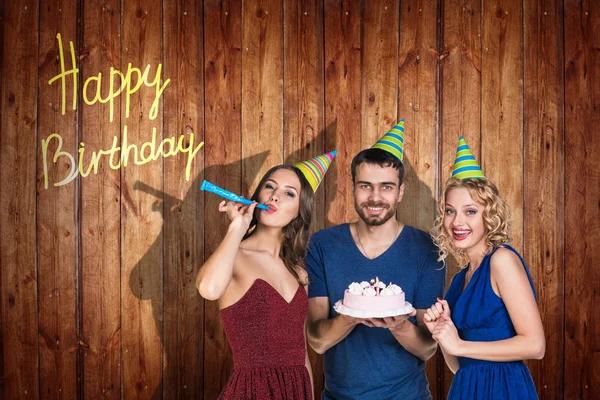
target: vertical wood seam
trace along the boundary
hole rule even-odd
[[[39,280],[40,272],[38,251],[39,253],[39,230],[37,229],[38,219],[38,197],[36,192],[34,204],[33,219],[33,225],[35,228],[35,244],[34,259],[36,275],[35,283],[36,281],[36,323],[37,355],[37,368],[38,372],[37,376],[38,382],[38,396],[41,396],[42,390],[41,384],[42,380],[40,375],[41,367],[39,331],[40,318],[39,311],[39,301],[40,297],[39,288]],[[39,132],[40,128],[39,109],[39,70],[36,74],[35,82],[36,100],[35,104],[36,110],[35,117],[36,123],[35,132],[36,154],[35,159],[36,165],[35,170],[37,175],[39,164],[38,153],[39,155]],[[37,55],[36,60],[39,65],[40,51],[40,41],[41,31],[40,27],[41,21],[41,4],[38,2],[38,17],[37,26],[38,30],[37,35]],[[37,183],[34,190],[37,192]]]
[[[165,259],[168,255],[165,246],[165,239],[168,233],[166,224],[167,220],[165,210],[165,202],[166,198],[165,187],[165,158],[161,156],[161,194],[162,200],[161,204],[162,226],[160,234],[161,240],[161,253],[160,262],[162,265],[161,271],[162,281],[161,299],[162,327],[161,332],[158,333],[161,346],[160,369],[161,378],[160,381],[162,398],[164,398],[165,383],[164,364],[166,343],[165,338],[165,284],[166,280],[165,271]],[[165,0],[161,1],[161,32],[160,59],[163,66],[166,66],[164,46],[165,42],[164,38],[165,34]],[[161,115],[161,138],[164,139],[166,122],[165,121],[165,107],[166,97],[163,97],[160,105]],[[177,64],[179,53],[179,41],[177,40],[175,47],[175,76],[178,87],[179,83],[179,68],[177,68]],[[175,111],[176,121],[175,125],[176,131],[178,127],[178,104],[175,104]],[[178,310],[176,310],[176,332],[179,333],[179,325]],[[177,20],[175,26],[177,37],[179,36],[179,17]],[[178,17],[178,12],[179,0],[172,3],[176,9],[176,16]],[[179,269],[178,267],[175,275],[176,287],[179,280]],[[177,339],[176,344],[176,355],[179,355],[179,342]],[[177,289],[175,298],[178,300],[179,292]],[[176,394],[179,395],[179,385],[177,385]],[[179,382],[179,374],[177,373],[177,379]],[[166,75],[163,79],[167,79]],[[179,90],[177,86],[175,90]],[[178,306],[180,301],[177,301]]]
[[[76,362],[76,377],[78,378],[76,384],[76,396],[79,400],[84,398],[84,369],[83,350],[79,343],[83,336],[83,247],[81,229],[82,231],[82,219],[83,211],[81,207],[83,203],[82,199],[83,193],[82,177],[78,174],[78,179],[75,180],[75,196],[76,200],[75,209],[75,226],[74,233],[76,236],[77,256],[75,261],[77,274],[76,279],[76,308],[75,312],[76,324],[77,351]],[[80,53],[84,43],[83,37],[84,35],[84,2],[80,0],[76,4],[77,10],[76,12],[78,21],[76,27],[76,44],[77,52]],[[77,95],[79,107],[75,115],[77,122],[75,127],[77,140],[76,144],[81,142],[83,133],[82,127],[83,121],[83,104],[82,100],[83,94],[81,90]],[[80,85],[83,78],[81,71],[78,75],[78,84]]]
[[[435,125],[437,148],[437,153],[436,157],[438,161],[442,159],[442,143],[443,117],[444,113],[443,104],[443,80],[444,76],[443,65],[443,61],[440,57],[444,50],[444,10],[444,0],[437,0],[437,56],[436,99],[436,109],[434,121]],[[444,373],[445,361],[441,355],[441,351],[436,351],[435,359],[436,365],[436,383],[438,398],[442,398],[444,391]],[[437,162],[437,167],[435,170],[434,186],[436,190],[438,199],[440,198],[442,189],[442,167],[441,162]],[[437,211],[435,196],[434,198],[434,212],[433,217],[435,221]],[[435,195],[432,189],[432,195]],[[448,270],[446,266],[446,275]]]

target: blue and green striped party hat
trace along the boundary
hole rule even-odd
[[[337,150],[335,150],[322,155],[321,155],[309,160],[303,161],[294,165],[294,167],[301,171],[311,186],[314,192],[315,192],[322,181],[328,169],[336,155]]]
[[[452,177],[461,180],[469,178],[481,178],[486,179],[480,167],[466,142],[463,136],[460,137],[452,174]]]
[[[392,154],[402,162],[403,160],[404,129],[404,119],[400,119],[402,120],[392,128],[379,140],[370,148],[378,148],[388,152]]]

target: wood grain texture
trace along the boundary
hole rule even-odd
[[[192,283],[200,264],[212,253],[226,232],[228,219],[216,211],[220,198],[197,190],[203,178],[238,194],[249,195],[263,173],[274,164],[299,161],[337,148],[339,152],[316,197],[314,230],[355,220],[350,164],[354,155],[373,144],[398,118],[406,118],[406,191],[398,217],[406,223],[429,231],[435,214],[435,201],[450,175],[459,135],[463,134],[483,168],[512,208],[514,245],[524,255],[534,279],[547,342],[545,359],[528,363],[541,399],[593,399],[600,381],[597,333],[600,323],[594,312],[600,280],[594,266],[598,263],[600,162],[597,136],[600,53],[600,5],[591,0],[366,0],[208,0],[59,0],[0,1],[0,354],[0,398],[217,398],[230,375],[233,362],[215,302],[203,302]],[[84,168],[91,159],[91,152],[124,144],[140,146],[151,139],[154,127],[157,141],[174,136],[206,142],[191,163],[188,181],[186,153],[136,166],[134,149],[129,150],[128,165],[113,169],[108,156],[99,158],[98,171],[57,188],[52,184],[66,176],[74,164],[64,155],[52,161],[58,142],[49,145],[49,189],[45,189],[41,140],[56,132],[63,137],[63,149],[76,156],[84,143]],[[156,119],[149,119],[156,88],[142,85],[127,104],[125,92],[110,103],[84,104],[83,84],[102,73],[101,95],[108,93],[111,67],[126,73],[129,63],[143,72],[148,64],[150,81],[162,62],[161,81],[171,80],[159,99]],[[47,83],[60,69],[56,34],[61,32],[66,68],[71,68],[69,41],[73,41],[79,68],[77,110],[72,110],[72,79],[66,79],[66,111],[62,114],[61,82]],[[427,367],[433,398],[444,399],[453,378],[439,354]],[[317,398],[324,387],[322,357],[311,354]],[[456,271],[456,264],[449,263],[448,283]],[[96,84],[91,82],[85,95],[93,97]]]
[[[37,218],[38,256],[39,329],[40,375],[40,397],[45,398],[71,399],[77,396],[78,323],[77,319],[78,297],[77,279],[79,262],[77,222],[77,213],[79,208],[78,181],[57,188],[53,184],[64,179],[74,163],[63,155],[46,167],[38,162],[38,176],[44,175],[44,169],[48,171],[48,187],[44,188],[45,178],[38,181]],[[61,73],[61,63],[67,71],[78,67],[72,60],[69,43],[76,42],[77,1],[73,0],[54,4],[41,1],[38,83],[38,134],[42,140],[55,132],[62,136],[60,149],[55,140],[48,148],[50,161],[57,150],[76,155],[78,147],[77,110],[73,108],[73,90],[75,86],[73,76],[65,77],[64,91],[66,96],[64,115],[60,108],[63,90],[60,79],[49,85],[50,80]],[[57,33],[61,33],[65,61],[60,60]]]
[[[597,128],[600,117],[598,101],[600,94],[600,54],[600,3],[593,1],[566,0],[564,4],[565,70],[565,207],[565,302],[564,399],[594,399],[600,389],[600,352],[600,345],[597,334],[600,330],[600,319],[594,308],[598,301],[600,278],[597,266],[600,261],[600,252],[597,245],[600,235],[599,213],[600,201],[600,159],[597,155],[600,150],[600,143],[597,138]]]
[[[437,1],[433,0],[415,0],[402,3],[400,14],[400,42],[399,73],[399,91],[398,116],[405,119],[404,165],[405,169],[405,193],[399,208],[399,219],[404,223],[421,229],[430,230],[434,217],[435,196],[437,177],[435,165],[438,151],[436,125],[431,121],[436,121],[438,110],[436,89],[438,74],[437,39]]]
[[[283,109],[283,143],[284,161],[292,164],[335,149],[332,148],[325,149],[324,102],[324,44],[323,7],[320,1],[299,2],[292,0],[285,0],[283,5],[284,25],[283,31],[284,37],[283,74],[284,78]],[[313,375],[314,397],[319,399],[324,387],[323,357],[315,353],[307,344]],[[316,193],[312,227],[314,232],[325,227],[325,182],[323,182]]]
[[[160,161],[149,162],[141,167],[130,161],[135,156],[133,150],[129,154],[130,158],[129,165],[121,168],[122,207],[121,214],[121,244],[122,248],[121,271],[122,382],[122,394],[123,398],[149,399],[162,393],[163,350],[162,345],[164,317],[163,310],[164,271],[163,258],[164,246],[152,246],[162,229],[164,211],[161,204],[153,206],[156,200],[153,195],[135,190],[136,183],[140,182],[163,192],[163,167]],[[142,69],[149,65],[154,77],[162,60],[162,2],[157,0],[123,2],[121,44],[122,62]],[[127,125],[128,143],[140,144],[150,140],[155,128],[157,141],[163,140],[163,116],[160,112],[155,120],[150,119],[150,106],[154,100],[155,91],[143,86],[139,91],[132,95],[128,117],[126,101],[121,104],[123,136]]]
[[[435,121],[438,117],[438,97],[436,89],[438,82],[438,45],[437,41],[438,21],[438,2],[434,0],[414,0],[402,2],[400,13],[400,27],[399,86],[398,118],[405,118],[404,154],[405,180],[405,190],[403,199],[399,206],[398,218],[403,223],[429,232],[435,217],[435,195],[437,191],[438,177],[436,165],[438,157],[438,133]],[[439,389],[437,372],[439,360],[436,356],[428,361],[426,369],[432,395],[437,398]]]
[[[241,83],[242,69],[241,45],[242,7],[238,1],[223,1],[221,2],[206,2],[204,6],[204,33],[205,127],[205,165],[204,176],[206,180],[235,193],[242,193],[241,159],[241,120],[242,88]],[[204,368],[204,399],[217,398],[222,388],[226,383],[233,367],[232,355],[221,324],[217,302],[205,301]],[[207,259],[217,247],[227,231],[228,217],[218,212],[218,205],[222,198],[207,192],[204,197],[205,253]]]
[[[204,160],[200,152],[192,161],[188,180],[186,176],[187,157],[172,157],[164,160],[165,171],[163,209],[164,259],[164,328],[163,345],[164,351],[162,399],[193,399],[203,396],[203,349],[204,324],[203,305],[195,285],[195,277],[203,261],[204,247],[204,226],[198,223],[204,214],[204,199],[199,187]],[[171,79],[169,88],[165,91],[164,108],[164,120],[165,136],[186,135],[188,143],[194,134],[194,147],[204,140],[203,30],[203,17],[202,2],[195,0],[181,0],[177,2],[164,1],[163,5],[164,19],[163,43],[165,76]],[[157,240],[154,245],[159,247],[163,244]]]
[[[518,0],[502,0],[500,1],[484,1],[482,8],[482,48],[482,102],[481,159],[480,164],[486,177],[498,187],[501,195],[511,208],[511,228],[512,244],[517,251],[522,252],[523,222],[523,73],[522,33],[523,27],[522,2]]]
[[[565,268],[563,256],[564,252],[564,188],[564,65],[563,32],[563,17],[561,5],[556,1],[524,2],[524,82],[528,82],[524,91],[524,189],[526,196],[524,203],[524,256],[528,263],[535,284],[540,311],[546,334],[546,353],[542,362],[533,361],[527,362],[538,389],[539,397],[545,399],[560,399],[563,395],[564,314],[565,310],[564,300]],[[545,229],[551,225],[556,229]]]
[[[254,164],[247,161],[242,164],[242,187],[244,194],[250,195],[256,187],[260,179],[268,169],[283,162],[283,142],[282,138],[283,126],[283,38],[282,34],[283,24],[283,4],[276,0],[260,0],[256,1],[244,1],[242,8],[242,114],[241,126],[243,134],[241,139],[242,147],[242,159],[265,151],[269,152],[266,162],[262,164]]]
[[[361,2],[357,0],[346,1],[324,0],[325,45],[325,93],[326,149],[338,148],[338,152],[335,161],[329,169],[325,190],[327,222],[328,226],[356,220],[353,197],[353,188],[350,168],[352,159],[362,148],[360,143],[361,131],[361,93]]]
[[[399,2],[390,0],[376,2],[365,2],[362,17],[363,34],[361,76],[361,148],[368,148],[372,146],[392,127],[398,122],[398,74],[399,28]]]
[[[1,124],[2,130],[0,144],[0,213],[0,260],[2,320],[2,393],[6,398],[39,399],[38,310],[36,206],[36,171],[38,87],[38,60],[39,2],[31,1],[5,2],[2,9],[3,37],[3,61],[1,87]]]
[[[443,5],[443,42],[439,52],[441,67],[440,87],[441,103],[440,128],[440,159],[438,170],[440,175],[438,195],[442,195],[447,180],[451,177],[459,138],[463,134],[477,160],[480,160],[481,94],[481,5],[479,1],[467,3],[461,0],[444,0]],[[454,375],[447,367],[442,354],[438,351],[438,379],[440,383],[439,390],[442,398],[446,398]],[[449,287],[453,277],[460,270],[454,258],[448,258],[447,265],[446,287]]]
[[[121,395],[121,250],[120,236],[121,210],[121,173],[111,168],[108,160],[101,159],[98,174],[92,174],[80,181],[81,195],[81,217],[79,226],[81,246],[81,323],[80,344],[83,355],[82,367],[83,371],[82,393],[85,398],[100,398],[119,399]],[[83,25],[81,53],[88,55],[80,61],[81,83],[100,72],[107,76],[111,67],[122,71],[120,34],[121,20],[120,2],[116,0],[108,1],[87,1],[83,10]],[[120,111],[121,99],[117,97],[113,106],[114,116],[110,123],[110,104],[81,105],[81,139],[91,151],[109,147],[115,137],[122,140]],[[102,93],[108,93],[110,86],[108,79],[102,81]]]

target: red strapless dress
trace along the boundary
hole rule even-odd
[[[305,366],[305,351],[304,324],[308,306],[308,301],[305,289],[300,286],[289,304],[272,286],[262,279],[257,279],[246,293],[237,303],[220,311],[221,318],[227,338],[232,349],[234,364],[234,371],[219,398],[225,400],[312,399],[312,394],[309,373]]]

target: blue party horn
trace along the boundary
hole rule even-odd
[[[201,184],[200,190],[211,192],[231,201],[247,205],[253,204],[254,202],[228,191],[213,184],[205,180]],[[258,203],[257,208],[265,210],[271,209],[268,206]]]

